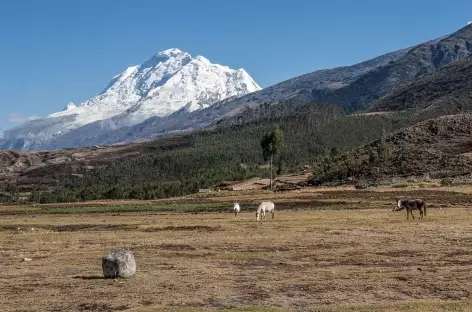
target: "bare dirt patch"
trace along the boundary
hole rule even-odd
[[[14,225],[8,225],[0,226],[0,231],[17,231],[46,230],[56,232],[67,232],[90,231],[109,231],[128,230],[132,230],[137,229],[137,226],[126,224],[105,224],[101,225],[93,224],[78,224],[56,225],[49,225],[29,224],[27,228],[22,224],[18,224]]]
[[[179,250],[177,251],[186,250],[196,250],[196,248],[191,246],[187,244],[162,244],[157,247],[164,250]]]
[[[147,232],[152,232],[171,231],[202,231],[206,232],[223,231],[224,229],[220,226],[214,226],[216,227],[208,226],[196,225],[194,226],[177,226],[157,227],[150,227],[145,229],[144,231]]]

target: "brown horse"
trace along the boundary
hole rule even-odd
[[[409,215],[411,214],[412,218],[415,219],[415,218],[412,212],[414,210],[419,210],[420,214],[420,219],[422,219],[424,215],[425,217],[426,215],[426,205],[423,200],[417,199],[412,200],[408,199],[401,199],[397,201],[397,207],[394,208],[393,211],[399,211],[405,209],[406,209],[407,213],[407,219],[409,219]]]

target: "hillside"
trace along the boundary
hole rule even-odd
[[[341,180],[352,179],[356,181],[365,180],[373,181],[398,177],[419,177],[427,175],[432,178],[440,178],[471,175],[472,171],[472,114],[461,114],[445,116],[425,121],[415,125],[398,131],[390,135],[386,135],[370,144],[359,147],[351,151],[339,154],[332,154],[318,159],[313,181],[319,183]]]
[[[472,110],[472,55],[463,60],[455,62],[441,69],[435,73],[426,75],[402,87],[397,90],[373,103],[367,110],[371,112],[382,111],[403,111],[415,115],[420,115],[423,117],[430,118],[448,114],[463,112]]]
[[[440,39],[424,43],[417,46],[400,58],[391,62],[387,65],[376,69],[369,72],[347,86],[336,90],[328,94],[320,94],[317,92],[313,94],[314,100],[323,102],[334,103],[346,108],[350,111],[354,111],[361,110],[369,106],[372,102],[393,91],[401,85],[412,81],[423,75],[435,72],[442,67],[453,62],[464,59],[472,54],[472,24],[471,24],[448,36]]]
[[[158,141],[135,144],[130,144],[108,147],[98,147],[36,151],[8,150],[0,151],[0,189],[12,184],[21,191],[29,191],[36,188],[45,190],[55,188],[65,179],[75,176],[80,177],[86,172],[91,171],[97,167],[107,165],[121,159],[126,159],[131,160],[138,157],[170,149],[182,148],[192,144],[188,138],[178,137]]]
[[[9,191],[16,188],[21,192],[28,192],[39,186],[57,190],[48,201],[72,201],[98,198],[144,198],[165,197],[186,194],[227,181],[242,180],[255,177],[268,177],[268,171],[261,152],[260,141],[265,132],[275,123],[279,124],[285,134],[286,144],[280,155],[276,157],[274,171],[279,173],[298,172],[304,165],[311,164],[315,156],[324,155],[327,150],[334,148],[341,150],[353,148],[361,144],[365,144],[379,137],[382,129],[390,131],[396,127],[391,120],[378,116],[347,116],[334,106],[308,106],[300,106],[298,113],[286,118],[266,119],[238,126],[218,128],[211,131],[199,132],[181,137],[167,138],[156,141],[104,148],[76,149],[67,149],[41,152],[13,151],[4,151],[4,170],[0,174],[0,190]]]

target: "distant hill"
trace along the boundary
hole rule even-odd
[[[428,175],[432,178],[442,178],[468,175],[472,174],[472,114],[462,114],[445,116],[423,122],[388,135],[367,145],[361,146],[351,151],[339,154],[334,154],[319,158],[313,179],[319,183],[334,181],[345,181],[352,178],[354,181],[365,180],[390,179],[394,177],[407,177]]]
[[[467,58],[472,52],[472,24],[471,24],[448,36],[440,39],[424,43],[417,46],[400,58],[391,62],[385,66],[379,67],[367,73],[347,86],[336,90],[328,94],[324,94],[317,92],[313,92],[313,100],[336,104],[346,108],[350,111],[356,111],[361,110],[369,106],[374,101],[398,88],[402,85],[412,81],[426,74],[432,73],[444,66],[456,61]]]
[[[371,112],[382,111],[404,111],[415,116],[423,118],[430,118],[444,115],[464,112],[472,110],[472,55],[463,60],[458,61],[444,67],[435,73],[426,75],[404,86],[373,103],[367,110]]]

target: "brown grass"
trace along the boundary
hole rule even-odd
[[[0,220],[0,310],[7,311],[308,311],[469,311],[472,303],[472,211],[466,208],[469,202],[459,193],[423,191],[414,194],[428,199],[432,206],[424,220],[407,221],[405,213],[390,212],[392,193],[346,191],[321,195],[323,201],[344,202],[347,209],[334,210],[278,211],[275,219],[262,224],[256,223],[254,213],[245,211],[236,219],[231,213],[203,214],[156,214],[144,213],[53,215],[34,214],[30,215],[4,214]],[[128,248],[135,253],[138,269],[134,277],[123,280],[101,279],[101,257],[111,249],[118,247]],[[34,259],[24,262],[24,258]]]

